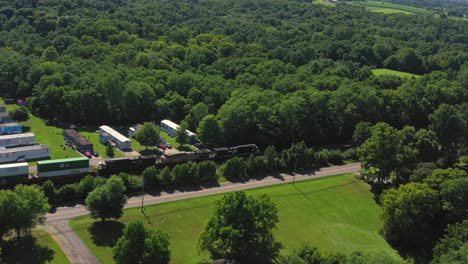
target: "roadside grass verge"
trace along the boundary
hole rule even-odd
[[[381,69],[374,69],[372,70],[373,74],[377,76],[384,75],[393,75],[404,78],[409,78],[413,77],[417,78],[422,77],[419,75],[410,73],[399,71],[383,68],[379,68]]]
[[[33,236],[37,239],[37,243],[42,246],[46,247],[50,249],[54,252],[54,257],[52,261],[51,261],[47,263],[56,264],[63,264],[70,263],[68,259],[59,246],[49,233],[48,233],[44,230],[38,229],[33,230]]]
[[[40,263],[63,264],[70,263],[68,259],[55,241],[51,236],[51,235],[44,230],[40,229],[33,229],[31,233],[33,236],[22,236],[19,241],[14,235],[9,237],[8,236],[2,241],[1,245],[3,250],[1,255],[2,259],[2,263]]]
[[[355,178],[354,174],[343,175],[299,182],[294,185],[286,184],[249,190],[248,194],[258,195],[262,193],[268,193],[277,205],[280,219],[278,229],[274,231],[276,237],[284,246],[283,253],[290,252],[302,242],[309,243],[327,252],[339,252],[345,254],[355,251],[372,252],[383,251],[392,256],[398,258],[397,254],[378,233],[381,223],[379,216],[381,209],[374,201],[367,184]],[[87,216],[77,217],[70,222],[71,226],[96,255],[102,263],[113,263],[112,256],[112,248],[115,244],[125,224],[132,220],[139,219],[143,220],[148,227],[159,227],[170,235],[171,263],[198,263],[203,260],[209,260],[206,252],[198,253],[197,248],[197,241],[202,228],[213,212],[213,203],[220,195],[210,196],[172,202],[145,207],[146,218],[141,212],[139,208],[125,210],[123,217],[117,222],[111,222],[105,225],[100,224]]]

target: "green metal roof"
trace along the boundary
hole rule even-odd
[[[72,158],[60,159],[56,159],[40,161],[37,162],[38,165],[51,164],[59,163],[68,162],[78,161],[89,160],[88,158],[84,157],[80,157],[76,158]]]

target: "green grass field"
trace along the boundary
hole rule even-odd
[[[68,158],[76,157],[80,157],[82,155],[69,147],[64,147],[63,130],[60,128],[46,125],[44,120],[29,113],[29,120],[22,122],[23,126],[23,133],[30,132],[35,133],[36,138],[36,142],[42,144],[46,144],[50,147],[51,159]],[[7,105],[7,111],[11,111],[18,107],[17,105]]]
[[[397,258],[399,256],[378,233],[381,225],[379,218],[380,208],[374,201],[368,185],[358,180],[351,174],[300,182],[295,185],[287,184],[251,190],[246,192],[256,195],[267,192],[278,206],[280,222],[274,233],[276,237],[284,246],[283,252],[288,252],[299,246],[301,242],[306,242],[318,247],[324,251],[333,252],[350,253],[357,250],[370,252],[383,251]],[[196,244],[201,230],[213,211],[213,201],[221,197],[217,195],[150,206],[146,208],[147,220],[141,213],[139,208],[126,210],[120,221],[124,223],[137,219],[142,219],[150,227],[159,227],[170,235],[171,241],[172,263],[197,263],[201,260],[209,258],[206,253],[198,254]],[[120,235],[123,225],[119,222],[108,223],[103,225],[97,224],[88,216],[82,216],[71,221],[72,227],[96,255],[102,263],[112,263],[112,247]]]
[[[418,75],[410,73],[393,70],[389,69],[382,68],[380,69],[376,69],[372,70],[373,74],[377,76],[384,75],[393,75],[404,78],[409,78],[413,77],[417,78],[421,76],[419,75]]]
[[[375,1],[369,1],[365,0],[367,1],[353,1],[352,4],[364,6],[370,11],[376,12],[391,13],[395,13],[397,12],[411,14],[411,13],[415,14],[419,14],[432,15],[433,13],[432,11],[425,9],[409,6],[394,4],[385,2]],[[396,11],[390,11],[391,9]]]
[[[34,237],[36,237],[37,241],[38,244],[42,246],[46,247],[54,251],[54,257],[52,261],[47,263],[56,264],[63,264],[70,263],[68,259],[63,252],[56,242],[51,236],[50,234],[43,230],[39,229],[36,229],[32,232]]]

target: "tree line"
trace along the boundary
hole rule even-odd
[[[386,14],[372,13],[351,5],[341,4],[331,7],[300,1],[248,0],[223,3],[219,1],[122,1],[32,1],[2,0],[0,6],[0,57],[0,92],[27,99],[33,113],[47,119],[85,124],[132,123],[169,118],[177,122],[185,120],[190,130],[210,133],[200,123],[205,116],[214,115],[223,137],[207,136],[208,140],[230,144],[245,142],[286,147],[292,142],[304,140],[310,145],[350,140],[355,124],[362,121],[373,122],[383,121],[397,127],[412,125],[418,128],[427,126],[427,116],[444,103],[454,105],[466,102],[467,51],[466,22],[418,15]],[[371,69],[382,67],[426,75],[417,79],[373,75]],[[208,124],[216,127],[212,119]]]

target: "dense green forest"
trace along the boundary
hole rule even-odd
[[[124,124],[168,118],[177,121],[187,120],[190,129],[196,130],[203,117],[211,118],[210,127],[219,126],[222,136],[213,141],[231,144],[251,142],[266,145],[290,146],[291,141],[305,140],[309,144],[324,144],[350,139],[357,123],[384,121],[399,129],[408,124],[422,129],[429,125],[428,116],[443,104],[452,105],[462,113],[467,111],[468,87],[468,22],[421,15],[367,13],[364,8],[341,3],[332,7],[304,1],[256,0],[227,1],[223,0],[135,0],[84,0],[76,1],[0,0],[0,93],[17,98],[26,98],[32,112],[46,119],[83,124]],[[372,68],[385,68],[423,75],[419,78],[404,78],[389,75],[377,76],[372,74]]]

